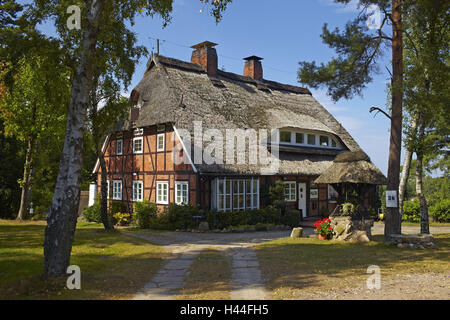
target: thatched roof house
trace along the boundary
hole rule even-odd
[[[312,95],[308,89],[264,79],[261,58],[254,56],[244,58],[245,62],[243,75],[218,70],[218,57],[214,43],[204,42],[194,46],[191,61],[187,62],[154,54],[150,58],[144,76],[132,92],[130,98],[135,104],[128,119],[120,121],[105,141],[104,148],[108,171],[108,180],[112,190],[112,199],[126,202],[131,212],[134,201],[148,199],[163,207],[172,202],[197,204],[208,210],[212,208],[222,211],[262,208],[267,200],[260,196],[261,191],[276,180],[284,180],[285,194],[288,205],[301,211],[304,216],[319,215],[324,206],[331,209],[336,195],[326,184],[314,184],[314,180],[332,166],[337,155],[349,151],[357,151],[365,155],[356,142],[345,129]],[[272,156],[267,163],[247,161],[243,163],[234,162],[207,161],[203,158],[195,159],[195,152],[207,150],[212,140],[202,139],[210,129],[225,138],[232,129],[242,130],[236,138],[245,138],[247,132],[252,130],[257,133],[258,155],[268,154]],[[250,160],[250,145],[242,152],[233,150],[232,159],[245,155],[245,160]],[[216,159],[228,159],[228,149],[214,149]],[[179,165],[175,163],[174,154],[187,155],[189,162]],[[262,170],[275,162],[276,172],[268,173]],[[94,170],[98,175],[97,189],[100,184],[100,172],[98,164]],[[196,138],[196,129],[201,124],[200,140]],[[361,163],[362,167],[372,169],[373,164]],[[274,135],[272,129],[280,130]],[[264,137],[264,130],[270,134]],[[176,144],[182,146],[181,151]]]
[[[337,156],[332,165],[321,174],[315,181],[315,183],[337,184],[344,183],[367,184],[380,185],[384,185],[387,183],[387,179],[379,169],[373,164],[368,156],[363,151],[358,151],[354,152],[346,152]]]
[[[335,156],[342,150],[360,150],[359,146],[340,123],[313,97],[308,89],[262,79],[255,79],[250,76],[240,75],[216,69],[211,73],[201,65],[158,55],[152,55],[143,78],[132,92],[131,99],[136,103],[142,103],[138,118],[134,123],[134,127],[144,127],[162,123],[171,123],[178,129],[184,129],[194,133],[194,122],[202,121],[203,130],[214,129],[225,131],[227,129],[277,129],[288,128],[328,134],[339,142],[340,150],[327,149],[308,146],[282,147],[280,155],[280,174],[318,175],[330,166]],[[197,169],[201,172],[224,172],[240,174],[253,174],[259,172],[259,166],[245,165],[210,165],[198,164]],[[117,129],[121,131],[131,128],[128,121]],[[204,147],[193,145],[192,149]]]

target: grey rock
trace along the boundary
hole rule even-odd
[[[200,231],[208,231],[210,230],[209,225],[209,223],[205,221],[204,221],[200,223],[198,229]]]
[[[292,238],[298,238],[302,237],[303,232],[303,228],[299,227],[297,228],[293,228],[290,236]]]

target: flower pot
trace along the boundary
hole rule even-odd
[[[319,234],[318,236],[319,240],[326,240],[327,239],[327,235],[325,234]]]

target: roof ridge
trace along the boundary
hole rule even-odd
[[[303,87],[287,84],[281,83],[276,81],[263,79],[262,81],[256,80],[250,77],[234,73],[221,70],[217,70],[217,75],[234,81],[238,81],[252,84],[256,86],[263,84],[274,90],[287,91],[300,94],[307,94],[312,95],[309,89]],[[173,67],[184,70],[202,73],[207,73],[203,66],[178,59],[157,54],[152,54],[151,60],[169,67]]]

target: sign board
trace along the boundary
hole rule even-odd
[[[397,206],[397,191],[395,190],[387,190],[386,193],[386,207],[392,208],[396,208]]]
[[[310,189],[310,199],[318,199],[318,189]]]

